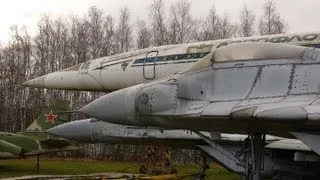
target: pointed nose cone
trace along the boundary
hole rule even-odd
[[[80,72],[75,70],[71,71],[68,70],[64,71],[59,71],[47,74],[43,76],[32,79],[22,84],[24,86],[26,86],[36,88],[56,89],[71,90],[112,90],[112,88],[102,86],[102,82],[97,80],[98,78],[99,80],[99,75],[94,74],[94,75],[87,73],[78,73]]]
[[[83,112],[91,117],[112,123],[116,124],[129,125],[140,125],[135,118],[135,98],[138,90],[140,86],[135,86],[117,91],[113,92],[101,97],[82,108],[79,111]]]
[[[48,130],[47,131],[47,132],[56,136],[62,137],[66,139],[84,142],[90,142],[92,139],[92,129],[91,120],[93,119],[87,119],[83,120],[79,120],[66,123],[52,128]]]
[[[44,80],[46,76],[41,76],[36,78],[35,78],[25,82],[21,85],[25,86],[39,88],[45,88]]]
[[[111,93],[108,94],[90,103],[84,107],[80,109],[80,111],[94,118],[103,120],[107,121],[111,121],[113,122],[122,124],[126,119],[125,106],[125,99],[127,91],[127,88],[122,90]]]

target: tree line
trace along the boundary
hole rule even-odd
[[[58,98],[70,100],[73,109],[79,109],[104,93],[55,90],[49,90],[26,88],[20,85],[30,79],[75,65],[88,60],[147,47],[174,44],[238,37],[246,37],[257,35],[277,34],[286,32],[288,25],[281,16],[273,0],[266,0],[262,7],[264,14],[258,18],[253,11],[244,6],[240,11],[240,15],[238,21],[231,21],[226,11],[223,15],[218,14],[213,4],[204,19],[196,19],[191,13],[191,2],[187,0],[178,0],[169,4],[162,0],[153,0],[148,7],[148,13],[144,19],[140,19],[133,23],[129,7],[125,7],[120,10],[117,18],[105,13],[102,9],[94,6],[89,8],[87,13],[82,16],[75,15],[70,17],[53,19],[45,14],[38,23],[36,36],[32,36],[24,29],[17,26],[12,26],[9,42],[0,46],[0,131],[15,132],[23,131],[41,112],[45,104],[49,104]],[[92,157],[106,157],[105,155],[112,157],[119,157],[118,153],[123,154],[142,151],[140,146],[106,145],[87,145],[84,149],[73,154]],[[75,115],[74,119],[82,117]]]

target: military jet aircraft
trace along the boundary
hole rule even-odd
[[[124,144],[160,146],[164,146],[172,148],[176,148],[197,149],[207,154],[223,166],[230,170],[241,174],[245,174],[245,168],[239,165],[245,153],[242,153],[242,144],[246,141],[247,135],[231,134],[223,134],[219,137],[211,136],[209,132],[201,132],[206,136],[214,140],[217,144],[230,152],[232,156],[228,157],[223,154],[213,153],[209,151],[210,147],[205,140],[196,134],[186,130],[160,130],[156,128],[134,127],[132,126],[118,125],[95,119],[85,119],[69,122],[52,128],[46,131],[57,136],[76,141],[90,143]],[[288,139],[267,135],[266,140],[264,160],[265,164],[269,166],[264,168],[263,173],[265,176],[270,177],[282,171],[286,171],[288,169],[300,169],[297,173],[285,177],[288,178],[310,173],[310,171],[313,171],[319,167],[320,157],[310,150],[311,149],[298,140],[294,139]],[[200,163],[199,164],[204,169],[205,165]],[[303,164],[308,163],[307,169]],[[229,157],[230,161],[226,161]],[[319,173],[319,171],[315,170],[315,172]],[[232,164],[231,162],[237,162]]]
[[[79,149],[79,146],[65,139],[59,137],[55,137],[46,133],[45,130],[49,129],[53,127],[61,124],[67,122],[69,118],[66,114],[61,114],[61,112],[69,110],[69,102],[64,100],[56,100],[56,101],[43,111],[43,112],[24,132],[20,133],[14,133],[0,132],[0,158],[19,158],[32,155],[37,155],[50,152],[64,151],[75,150]]]
[[[56,136],[75,141],[89,143],[125,144],[151,145],[152,146],[167,146],[179,148],[192,148],[198,145],[203,145],[207,143],[204,140],[196,134],[191,131],[185,130],[161,130],[157,128],[147,128],[143,127],[119,125],[110,123],[92,118],[92,119],[77,120],[65,123],[51,128],[45,131]],[[311,151],[311,149],[298,140],[292,139],[288,139],[275,136],[267,135],[266,139],[269,145],[266,147],[272,148],[287,149],[294,150]],[[236,143],[245,141],[248,135],[234,134],[223,134],[219,137],[212,136],[209,132],[201,132],[205,135],[218,141],[228,142],[232,142]]]
[[[135,86],[110,93],[96,100],[79,110],[85,113],[91,117],[118,124],[141,126],[150,126],[173,129],[189,129],[204,137],[199,131],[217,131],[225,133],[234,133],[247,134],[250,141],[246,146],[250,150],[251,160],[248,170],[253,178],[259,179],[262,161],[262,157],[265,141],[265,134],[279,135],[283,137],[296,137],[318,154],[320,154],[319,134],[320,122],[319,94],[320,80],[317,76],[320,72],[320,49],[303,47],[291,45],[264,43],[238,43],[218,48],[212,53],[208,55],[183,72],[160,80]]]
[[[102,91],[108,92],[155,80],[178,73],[196,62],[216,48],[230,44],[245,42],[261,42],[282,43],[306,46],[318,47],[320,43],[320,32],[312,32],[314,33],[284,34],[231,39],[200,42],[184,44],[155,47],[99,58],[76,65],[63,70],[51,73],[28,81],[24,83],[25,86],[52,89],[77,90]]]

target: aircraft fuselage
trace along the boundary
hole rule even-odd
[[[310,46],[317,47],[320,42],[320,34],[316,32],[314,33],[306,33],[286,35],[285,34],[253,37],[200,42],[184,44],[155,47],[109,56],[85,62],[66,69],[48,74],[25,82],[24,85],[33,87],[53,89],[76,90],[103,91],[108,92],[159,79],[178,73],[182,71],[218,47],[241,42],[260,42],[283,43],[304,46]]]

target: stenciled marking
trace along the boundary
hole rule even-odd
[[[229,44],[235,43],[250,42],[262,42],[281,43],[288,43],[296,41],[299,42],[309,41],[313,41],[319,38],[319,34],[314,34],[310,33],[312,34],[308,34],[301,36],[300,35],[286,36],[272,37],[268,38],[268,37],[257,38],[243,39],[230,41],[228,40],[221,43],[216,47],[218,47],[225,46]]]

